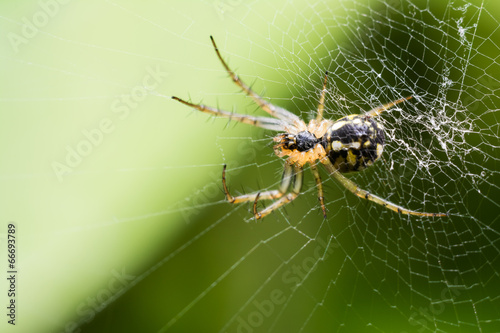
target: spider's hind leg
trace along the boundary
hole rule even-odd
[[[322,210],[324,218],[327,218],[326,211],[326,206],[325,208],[323,189],[321,178],[317,167],[317,163],[315,162],[310,164],[311,170],[314,176],[318,190],[318,197]]]
[[[373,109],[365,113],[366,116],[374,117],[379,115],[383,112],[400,103],[413,98],[413,96],[408,96],[380,106]]]
[[[369,200],[393,211],[402,214],[418,216],[434,217],[438,217],[449,216],[445,213],[430,213],[413,211],[393,203],[380,197],[370,193],[367,191],[362,189],[355,183],[351,180],[342,175],[333,165],[329,160],[325,160],[324,165],[331,175],[344,186],[344,187],[357,196],[363,199]]]
[[[326,91],[326,87],[328,75],[328,71],[326,71],[325,74],[323,85],[322,89],[318,106],[317,114],[316,118],[316,122],[318,122],[319,123],[323,118],[324,103]]]

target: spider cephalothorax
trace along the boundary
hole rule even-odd
[[[294,114],[265,100],[244,83],[228,66],[221,56],[213,38],[211,37],[212,44],[219,59],[232,80],[241,88],[265,111],[273,117],[260,117],[238,114],[199,104],[194,104],[183,100],[177,97],[172,98],[197,110],[266,129],[283,132],[274,138],[275,143],[274,150],[276,155],[280,157],[287,157],[284,167],[282,179],[278,190],[259,192],[234,197],[229,193],[226,183],[225,174],[226,166],[224,165],[222,176],[223,186],[228,202],[235,203],[253,201],[254,216],[258,219],[267,215],[276,209],[293,200],[299,195],[303,180],[303,169],[305,165],[309,164],[318,188],[318,196],[323,213],[326,218],[326,208],[324,202],[322,182],[317,167],[318,162],[322,164],[331,175],[350,191],[361,198],[369,200],[401,214],[424,216],[447,216],[443,213],[427,213],[413,211],[392,203],[360,188],[341,173],[360,171],[372,165],[382,154],[385,142],[383,127],[374,118],[395,105],[413,97],[402,98],[375,108],[361,115],[349,115],[334,121],[323,119],[324,100],[326,92],[327,72],[325,75],[316,118],[312,120],[307,124]],[[257,201],[266,200],[276,200],[261,212],[257,211]]]
[[[275,154],[280,157],[288,156],[287,163],[301,167],[308,163],[313,163],[318,160],[325,157],[326,155],[324,147],[322,143],[322,137],[317,137],[312,133],[305,130],[296,134],[284,133],[275,137],[274,141],[279,142],[274,147]]]
[[[317,138],[314,134],[306,130],[300,132],[297,134],[291,134],[285,133],[279,136],[278,136],[280,144],[284,149],[293,150],[298,150],[299,152],[303,152],[308,151],[314,147],[318,143],[319,143],[321,138]]]

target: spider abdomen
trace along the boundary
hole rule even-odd
[[[384,147],[385,139],[383,127],[371,117],[362,115],[349,115],[334,122],[327,130],[322,139],[322,144],[329,159],[334,166],[342,173],[360,171],[373,164],[381,156]]]

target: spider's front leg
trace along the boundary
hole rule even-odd
[[[228,202],[233,203],[239,203],[253,201],[253,205],[254,215],[256,219],[261,219],[276,209],[296,198],[300,192],[302,184],[302,169],[294,166],[288,163],[285,163],[284,169],[280,185],[278,190],[273,190],[262,192],[258,192],[234,197],[229,192],[227,187],[225,173],[226,169],[226,165],[224,165],[222,176],[223,188]],[[271,200],[273,199],[279,199],[271,205],[260,212],[257,211],[257,201],[262,200]],[[293,184],[292,192],[285,195],[292,182]]]
[[[255,201],[253,207],[254,215],[257,220],[263,218],[275,210],[288,203],[294,200],[300,193],[303,181],[303,169],[295,164],[293,167],[293,178],[292,180],[293,184],[291,192],[283,196],[278,200],[274,202],[269,206],[259,212],[257,210],[257,202],[262,194],[264,194],[267,192],[258,193]],[[287,162],[285,166],[289,165]],[[287,184],[290,184],[289,180]]]
[[[249,96],[259,105],[259,107],[274,117],[280,119],[286,123],[296,125],[302,123],[298,116],[280,107],[268,102],[255,92],[239,78],[239,76],[232,71],[222,57],[216,44],[214,38],[210,36],[211,41],[217,56],[234,83],[237,85]]]

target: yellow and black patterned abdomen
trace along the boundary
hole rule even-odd
[[[326,152],[329,159],[338,170],[343,173],[360,171],[373,164],[381,155],[383,151],[385,140],[384,132],[382,125],[378,124],[372,117],[361,115],[349,115],[338,120],[331,125],[323,137],[321,142]]]

